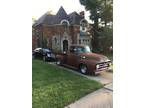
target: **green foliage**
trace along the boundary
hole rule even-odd
[[[108,27],[104,28],[103,29],[100,33],[100,40],[99,38],[101,48],[103,52],[107,53],[111,51],[109,50],[112,45],[113,47],[113,29],[111,28],[106,28]]]
[[[104,22],[106,27],[107,23],[112,22],[113,20],[113,0],[79,0],[82,5],[84,5],[86,10],[90,11],[90,18],[93,22],[94,21],[96,27],[99,27],[98,26],[98,24],[102,22]],[[98,22],[98,19],[101,19],[101,22]],[[95,28],[97,29],[99,28],[97,28]]]
[[[93,48],[92,51],[95,52],[108,54],[108,53],[112,54],[112,51],[110,51],[110,47],[114,46],[113,45],[113,29],[112,28],[104,27],[106,28],[101,28],[101,31],[99,32],[99,36],[98,40],[99,46],[98,48],[94,47]],[[95,39],[93,45],[94,46],[95,44]]]
[[[92,44],[93,48],[95,52],[103,52],[108,51],[109,47],[112,46],[113,37],[112,32],[113,30],[107,26],[109,24],[113,22],[113,0],[79,0],[82,5],[84,5],[86,10],[90,11],[90,19],[94,22],[92,30],[92,37],[93,35]],[[104,25],[104,29],[101,31],[98,30],[101,29],[100,24]],[[100,22],[99,20],[100,18]]]
[[[109,23],[113,21],[113,0],[102,0],[105,1],[101,4],[101,8],[102,8],[100,12],[101,23],[102,22],[104,22],[105,28],[107,25],[107,23]]]

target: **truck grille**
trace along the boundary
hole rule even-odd
[[[108,61],[110,62],[104,62],[96,64],[100,66],[96,69],[98,70],[105,70],[111,65],[108,65],[112,62]]]

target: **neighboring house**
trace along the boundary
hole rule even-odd
[[[74,13],[67,14],[63,8],[62,6],[57,13],[56,15],[52,15],[47,13],[45,14],[37,20],[33,26],[32,38],[33,40],[33,49],[37,47],[46,47],[50,48],[56,52],[61,52],[66,51],[68,50],[70,45],[73,44],[82,44],[89,45],[91,48],[91,40],[90,35],[88,32],[89,25],[87,21],[84,16],[84,11],[80,12],[80,14],[76,13],[78,12],[72,12]]]

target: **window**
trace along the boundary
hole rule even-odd
[[[83,39],[83,44],[85,41],[85,39]]]
[[[62,26],[63,24],[64,30],[67,30],[69,25],[69,22],[66,20],[62,20],[61,22]]]
[[[55,46],[57,44],[57,40],[55,36],[54,40]]]
[[[81,44],[81,40],[79,40],[79,44]]]
[[[68,26],[68,23],[67,22],[63,22],[62,24],[65,30],[67,30]]]
[[[83,18],[80,22],[80,27],[82,32],[85,32],[86,30],[87,25],[87,21],[84,19]]]
[[[80,53],[87,53],[91,52],[90,48],[87,46],[83,47],[77,47],[77,52]]]
[[[82,25],[82,29],[84,32],[85,28],[85,25],[82,21],[81,27]]]

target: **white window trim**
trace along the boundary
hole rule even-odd
[[[69,21],[65,19],[64,19],[62,20],[61,20],[60,24],[64,23],[62,22],[67,22],[68,24],[69,25],[70,25]]]

